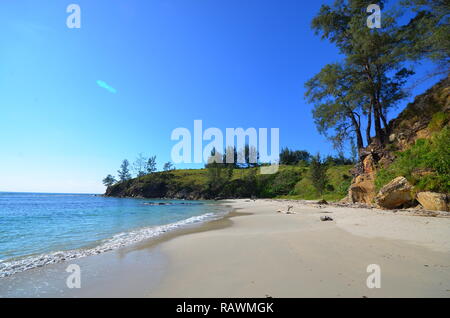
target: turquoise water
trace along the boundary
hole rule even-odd
[[[76,258],[100,253],[131,244],[160,235],[165,232],[181,227],[220,217],[226,213],[226,207],[202,201],[157,200],[112,198],[90,195],[68,194],[10,193],[0,193],[0,277],[9,275],[19,271]]]

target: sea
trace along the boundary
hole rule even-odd
[[[224,217],[231,210],[224,205],[208,201],[166,200],[103,197],[99,195],[87,194],[12,193],[0,192],[0,277],[7,277],[26,270],[102,253],[157,237],[167,232]]]

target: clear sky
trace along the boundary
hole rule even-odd
[[[314,35],[310,28],[310,23],[323,1],[275,0],[1,0],[0,5],[0,191],[63,192],[103,193],[104,189],[101,180],[109,173],[115,174],[123,158],[134,160],[138,153],[157,156],[158,166],[170,160],[170,151],[175,142],[170,140],[171,131],[179,126],[192,129],[195,118],[203,120],[204,127],[233,128],[280,128],[280,145],[327,154],[333,153],[331,145],[317,133],[311,115],[311,106],[304,101],[304,83],[325,65],[340,59],[334,46]],[[68,29],[66,8],[71,2],[81,6],[81,29]],[[431,85],[422,85],[418,92]],[[198,166],[182,165],[177,168]]]

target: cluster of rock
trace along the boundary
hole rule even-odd
[[[412,186],[403,175],[394,179],[377,192],[375,185],[376,174],[378,167],[388,167],[395,159],[392,150],[403,151],[409,148],[419,138],[428,138],[432,135],[428,127],[433,115],[437,111],[450,112],[450,76],[437,84],[425,93],[419,96],[395,119],[389,123],[389,144],[394,149],[387,150],[385,145],[374,139],[367,148],[360,151],[360,161],[351,172],[354,177],[347,196],[342,202],[351,203],[373,204],[377,207],[387,209],[407,208],[416,206],[433,211],[449,211],[449,194],[442,193],[424,192],[416,193]],[[425,168],[414,172],[414,178],[421,178],[433,172]]]
[[[200,205],[203,203],[181,202],[144,202],[143,205],[154,206],[168,206],[168,205],[173,206],[184,205],[182,206],[189,205]]]
[[[350,186],[347,198],[343,200],[347,202],[354,203],[372,204],[377,194],[375,184],[375,182],[377,167],[381,165],[385,166],[391,163],[394,159],[391,153],[385,150],[381,144],[375,140],[372,144],[360,152],[360,162],[353,168],[351,172],[354,177],[352,184]]]
[[[401,176],[396,178],[383,187],[374,198],[374,203],[379,207],[387,209],[404,208],[413,206],[418,202],[425,210],[445,211],[449,211],[449,202],[450,196],[446,194],[430,192],[420,192],[414,195],[412,185],[403,177]]]
[[[348,196],[344,200],[344,202],[369,204],[373,203],[376,207],[386,209],[392,209],[416,207],[420,207],[427,210],[438,211],[450,211],[450,194],[431,192],[427,191],[415,193],[413,187],[404,176],[400,176],[394,179],[376,193],[373,176],[369,175],[360,175],[355,178],[353,183],[350,188]]]
[[[374,143],[365,149],[360,163],[356,166],[352,172],[354,174],[354,178],[349,190],[348,195],[344,200],[344,202],[354,203],[373,204],[377,207],[387,209],[407,208],[419,205],[427,210],[440,211],[449,211],[449,202],[450,198],[449,194],[429,192],[422,192],[414,193],[413,187],[404,176],[400,176],[394,179],[378,191],[376,191],[375,183],[375,179],[378,166],[385,166],[391,163],[393,159],[391,154],[380,147],[378,144]]]

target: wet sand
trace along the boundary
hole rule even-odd
[[[144,297],[158,286],[168,265],[168,260],[165,254],[160,251],[161,244],[179,236],[221,229],[232,225],[231,218],[241,215],[241,213],[231,212],[223,218],[204,223],[192,225],[172,231],[166,233],[157,238],[150,239],[136,244],[96,255],[77,259],[57,264],[52,264],[22,272],[0,279],[0,297],[140,297]],[[79,265],[81,273],[81,288],[68,288],[66,282],[71,273],[65,270],[72,264]]]

